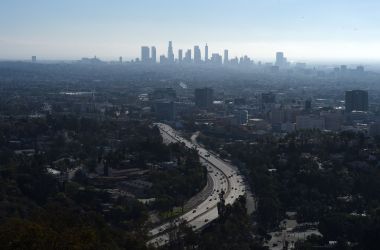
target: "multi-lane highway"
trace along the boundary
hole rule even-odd
[[[246,188],[242,178],[239,174],[236,168],[205,149],[179,136],[177,132],[167,125],[162,123],[157,123],[156,125],[160,130],[162,136],[165,143],[178,142],[182,143],[189,148],[196,148],[200,157],[201,163],[207,167],[208,173],[211,178],[213,187],[209,196],[202,201],[195,207],[172,222],[163,224],[153,229],[149,233],[151,240],[147,243],[159,246],[163,245],[169,242],[169,237],[168,233],[174,225],[176,225],[181,221],[186,221],[194,230],[198,230],[217,218],[218,217],[217,204],[219,201],[219,193],[223,191],[225,192],[224,198],[226,204],[232,204],[240,196],[244,195]]]

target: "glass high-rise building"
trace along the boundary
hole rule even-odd
[[[200,46],[194,46],[194,63],[198,64],[201,63],[201,51],[199,47]]]
[[[147,63],[150,62],[150,51],[149,47],[145,46],[142,46],[141,49],[141,60],[143,63]]]
[[[224,63],[225,65],[228,64],[229,60],[229,54],[228,50],[224,50]]]
[[[151,49],[151,61],[152,63],[156,63],[157,62],[156,47],[152,46]]]
[[[170,63],[174,63],[174,54],[173,50],[172,41],[169,41],[168,50],[168,62]]]
[[[208,62],[209,58],[208,50],[208,46],[206,43],[205,50],[205,62]]]

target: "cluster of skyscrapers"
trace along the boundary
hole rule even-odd
[[[193,50],[189,49],[185,51],[179,48],[177,58],[175,58],[172,41],[169,41],[167,55],[161,55],[159,58],[159,63],[171,64],[176,63],[187,63],[202,64],[206,63],[215,64],[225,64],[225,65],[229,64],[234,65],[238,64],[243,65],[250,65],[254,63],[248,56],[244,56],[240,58],[229,59],[229,50],[224,50],[223,56],[218,53],[212,53],[210,58],[209,55],[209,48],[207,44],[205,45],[204,50],[204,55],[202,59],[202,54],[201,49],[199,45],[194,46]],[[142,46],[141,49],[141,59],[140,59],[142,63],[157,63],[156,49],[154,46],[150,47],[146,46]]]
[[[144,63],[155,63],[157,62],[156,53],[156,49],[153,45],[150,49],[148,46],[142,46],[141,49],[141,61]]]

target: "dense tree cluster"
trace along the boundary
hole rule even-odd
[[[196,150],[187,148],[183,145],[179,144],[170,144],[169,149],[178,166],[162,170],[153,171],[150,176],[150,179],[154,184],[151,190],[150,195],[154,197],[158,197],[155,207],[160,210],[168,210],[175,206],[183,206],[186,201],[200,191],[206,185],[207,179],[207,173],[205,168],[200,164],[198,154]]]
[[[299,131],[282,138],[267,136],[252,140],[238,141],[230,141],[219,138],[223,148],[214,148],[222,153],[228,151],[233,162],[239,166],[243,173],[247,176],[253,191],[257,197],[258,205],[256,214],[259,227],[259,230],[267,231],[275,228],[281,219],[285,218],[285,211],[296,211],[298,222],[319,222],[319,228],[324,237],[324,243],[333,240],[339,240],[343,242],[350,242],[359,249],[373,249],[367,244],[373,244],[371,237],[379,234],[377,223],[380,203],[380,169],[378,163],[380,156],[380,141],[361,134],[352,132],[332,133],[317,131]],[[202,140],[206,145],[210,141],[210,137],[204,136]]]
[[[32,119],[24,118],[19,119],[15,118],[5,119],[0,122],[0,242],[2,249],[146,249],[147,212],[149,208],[133,198],[120,196],[116,199],[88,178],[88,174],[99,172],[99,163],[102,162],[110,168],[118,170],[133,168],[149,170],[146,178],[153,184],[145,195],[158,198],[153,207],[162,210],[170,210],[174,206],[181,205],[205,185],[206,177],[205,169],[200,165],[196,152],[178,144],[164,145],[158,129],[145,121],[120,121],[91,119],[72,115],[66,115]],[[71,181],[63,181],[47,171],[48,166],[64,172],[76,166],[83,166]],[[178,166],[173,168],[161,168],[159,163],[174,160]],[[71,164],[71,160],[75,161],[75,165]],[[104,175],[101,168],[100,176]]]

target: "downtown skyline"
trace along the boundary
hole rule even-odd
[[[232,57],[245,55],[264,61],[271,60],[275,52],[281,51],[292,56],[293,61],[324,61],[355,62],[380,61],[380,34],[377,28],[380,17],[377,12],[380,7],[380,3],[374,0],[360,1],[349,0],[321,1],[274,0],[258,1],[241,0],[233,3],[226,1],[203,1],[197,0],[189,2],[143,0],[139,1],[124,1],[116,0],[111,3],[98,0],[68,1],[55,1],[39,0],[31,2],[23,0],[15,1],[5,0],[1,2],[0,15],[0,27],[2,31],[0,38],[0,59],[22,60],[36,54],[40,59],[75,60],[82,57],[97,56],[106,60],[113,60],[121,55],[126,61],[138,57],[141,44],[156,44],[158,55],[166,53],[167,40],[175,40],[177,46],[183,48],[192,48],[193,44],[212,44],[213,51],[223,55],[224,48],[229,48],[229,52]]]
[[[223,50],[223,54],[216,52],[210,51],[207,43],[203,46],[203,51],[200,45],[194,45],[193,48],[184,49],[182,48],[174,49],[172,41],[168,41],[167,53],[157,56],[156,52],[157,50],[156,46],[141,46],[141,50],[140,57],[135,58],[132,62],[140,62],[146,64],[158,63],[163,64],[169,64],[178,63],[191,64],[189,63],[198,64],[203,64],[205,63],[219,65],[225,64],[223,65],[238,65],[236,64],[245,65],[253,65],[254,61],[249,56],[245,55],[238,57],[230,57],[228,48]],[[287,63],[285,57],[285,60],[282,66],[283,66]],[[276,57],[276,66],[279,61]],[[281,53],[283,56],[283,52],[276,52]]]

